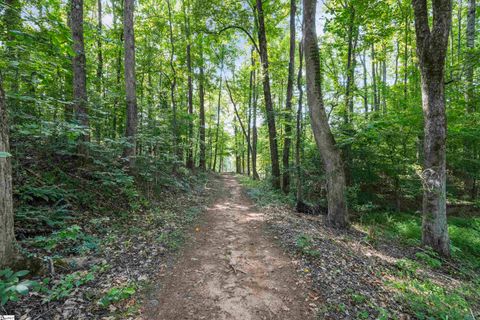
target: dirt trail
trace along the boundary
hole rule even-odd
[[[298,274],[294,263],[270,237],[263,229],[264,217],[260,212],[256,211],[251,201],[243,194],[240,186],[232,175],[223,175],[221,179],[223,195],[205,212],[204,223],[194,230],[195,234],[173,268],[160,278],[161,286],[152,293],[143,310],[146,319],[152,320],[199,319],[213,320],[218,319],[238,320],[275,319],[303,320],[314,319],[313,304],[308,298],[309,290],[305,279]]]

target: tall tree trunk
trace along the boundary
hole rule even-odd
[[[409,55],[408,48],[409,40],[410,28],[409,10],[404,10],[406,11],[405,16],[404,37],[405,37],[404,42],[405,40],[404,49],[404,75],[403,84],[405,105],[407,104],[408,92],[408,63]]]
[[[102,99],[104,97],[103,86],[103,62],[102,39],[103,28],[102,19],[102,0],[98,0],[98,5],[97,3],[98,11],[98,15],[97,19],[98,23],[97,30],[97,92]]]
[[[219,137],[220,121],[220,117],[221,97],[222,90],[223,72],[223,56],[222,54],[221,70],[219,84],[219,90],[217,104],[217,116],[216,120],[217,120],[216,124],[215,143],[215,148],[213,166],[213,171],[217,170],[216,169],[218,150]]]
[[[117,138],[117,128],[118,124],[117,117],[118,117],[117,113],[119,102],[119,92],[117,91],[117,93],[114,97],[113,101],[112,120],[112,137],[113,139]],[[116,70],[116,89],[119,90],[121,81],[122,57],[122,46],[118,46],[115,66]],[[116,1],[112,0],[113,16],[113,20],[114,30],[118,31],[118,35],[120,43],[124,42],[123,41],[123,29],[119,27],[117,22],[118,18],[117,19],[118,14],[117,10]],[[122,0],[121,11],[123,14],[123,2]]]
[[[20,30],[21,21],[20,18],[21,8],[21,4],[19,0],[5,0],[5,7],[4,14],[3,18],[5,26],[7,29],[6,39],[10,42],[15,42],[16,36],[11,30]],[[6,103],[10,108],[14,108],[16,105],[16,100],[20,94],[19,89],[19,68],[17,64],[10,64],[8,68],[8,72],[6,76],[10,74],[11,80],[11,85],[10,89],[12,98],[6,98]],[[10,61],[18,61],[18,51],[17,46],[13,45],[14,46],[8,45],[6,48],[6,58]]]
[[[256,124],[257,120],[257,101],[258,98],[255,63],[254,52],[252,49],[251,64],[253,72],[252,95],[252,118],[253,116],[252,123],[252,172],[254,180],[258,180],[259,176],[257,170],[257,143],[258,139],[257,126]]]
[[[294,82],[295,64],[295,29],[296,7],[296,0],[290,0],[290,36],[289,59],[288,75],[286,99],[285,112],[285,136],[284,141],[282,162],[283,164],[282,189],[285,194],[289,194],[290,184],[290,166],[289,162],[292,128],[292,103]]]
[[[476,101],[474,81],[475,55],[474,48],[475,50],[476,10],[476,0],[469,0],[468,5],[466,36],[467,51],[465,56],[466,72],[466,95],[465,99],[467,103],[467,112],[472,113],[476,111],[475,101]],[[472,200],[476,198],[476,180],[468,171],[464,182],[465,186],[465,190]],[[466,141],[465,145],[466,155],[467,158],[475,159],[478,151],[478,146],[473,143]]]
[[[72,60],[73,76],[73,102],[75,114],[75,119],[84,129],[84,130],[80,137],[80,141],[78,150],[80,154],[86,154],[86,149],[85,142],[89,142],[90,138],[89,131],[89,122],[87,110],[87,99],[86,76],[86,61],[84,44],[83,23],[83,0],[72,0],[71,7],[71,26],[73,42],[73,47],[75,54]]]
[[[382,91],[381,89],[382,97],[382,110],[385,115],[387,111],[387,72],[386,61],[386,57],[387,51],[386,53],[386,49],[384,46],[384,58],[382,62],[381,61],[382,75]]]
[[[124,65],[126,92],[126,112],[127,116],[126,125],[126,136],[128,144],[124,150],[124,154],[127,158],[131,167],[134,167],[134,159],[136,152],[137,117],[136,79],[135,66],[135,49],[134,26],[134,0],[125,0],[124,15],[124,42],[125,58]]]
[[[367,75],[368,77],[366,62],[366,53],[364,49],[363,54],[363,56],[361,60],[363,68],[363,85],[364,93],[363,91],[364,108],[365,118],[368,118],[368,114],[369,110],[368,105],[368,88]]]
[[[267,43],[262,0],[256,0],[256,8],[258,16],[258,35],[260,52],[263,74],[263,84],[266,113],[269,137],[271,162],[272,178],[272,184],[275,189],[280,189],[280,170],[278,154],[278,150],[276,128],[274,111],[270,86],[269,65],[267,47]]]
[[[352,4],[349,8],[350,14],[349,24],[348,29],[348,41],[347,64],[346,91],[345,96],[345,123],[349,123],[350,121],[351,114],[353,114],[353,89],[355,81],[354,76],[355,76],[356,58],[356,50],[358,34],[358,26],[356,26],[355,17],[355,10]]]
[[[176,72],[174,64],[175,52],[174,48],[173,29],[172,10],[170,0],[167,0],[168,13],[169,19],[169,25],[170,45],[171,49],[170,56],[170,66],[172,73],[172,79],[170,88],[170,92],[172,108],[172,113],[173,115],[172,120],[173,142],[174,155],[177,157],[178,162],[181,158],[180,141],[180,137],[177,120],[177,109],[175,95],[176,85],[177,79]],[[177,166],[175,163],[174,168],[174,172]]]
[[[296,124],[296,142],[295,151],[296,173],[297,177],[296,182],[296,197],[297,203],[303,202],[303,196],[302,183],[303,181],[301,165],[301,156],[302,144],[301,146],[302,138],[302,125],[303,113],[302,109],[303,97],[302,74],[303,62],[303,58],[302,41],[299,44],[299,69],[297,79],[297,88],[299,92],[298,107],[297,111]]]
[[[434,19],[432,29],[429,25],[429,12],[427,0],[412,0],[415,17],[415,24],[417,51],[421,74],[422,92],[422,100],[424,116],[424,169],[422,176],[424,186],[423,205],[422,241],[424,245],[429,246],[444,256],[450,256],[450,246],[448,232],[446,210],[446,130],[444,69],[451,19],[452,9],[450,0],[437,0],[432,2],[432,7]]]
[[[350,4],[349,9],[350,15],[348,29],[348,48],[347,57],[346,80],[345,105],[344,119],[345,125],[345,133],[350,136],[351,134],[350,124],[354,109],[353,106],[353,93],[355,81],[356,55],[356,50],[358,35],[358,26],[356,26],[355,17],[355,10],[352,4]],[[351,144],[344,144],[346,145],[342,148],[345,168],[346,185],[351,185],[352,181],[351,166]]]
[[[248,104],[247,125],[247,140],[250,145],[251,143],[251,132],[252,110],[252,96],[253,74],[253,70],[254,69],[250,70],[249,81]],[[250,164],[251,156],[252,156],[250,148],[247,148],[247,175],[250,176],[251,174],[251,168]],[[252,50],[254,50],[253,47]]]
[[[0,244],[0,268],[2,268],[13,263],[16,253],[14,226],[14,218],[12,192],[12,172],[10,156],[9,139],[9,129],[5,97],[2,74],[0,72],[0,186]]]
[[[201,46],[200,51],[200,59],[201,63],[200,67],[199,96],[200,100],[199,113],[199,132],[200,146],[199,165],[200,169],[204,171],[206,170],[206,154],[205,119],[205,94],[204,85],[205,77],[204,72],[203,49]]]
[[[378,112],[379,108],[379,104],[377,90],[378,92],[377,85],[376,65],[375,58],[376,60],[375,53],[375,46],[373,43],[371,46],[371,59],[372,79],[372,84],[373,104],[373,110]]]
[[[466,32],[466,42],[467,46],[466,63],[466,74],[467,88],[466,92],[467,110],[469,112],[475,112],[475,98],[474,81],[475,54],[473,51],[475,47],[476,5],[476,0],[469,0],[468,5],[467,25]]]
[[[328,207],[327,224],[333,227],[343,228],[348,227],[348,211],[346,203],[345,184],[345,175],[340,154],[329,126],[327,117],[324,106],[322,93],[319,49],[317,39],[315,18],[316,14],[316,0],[303,0],[304,8],[303,22],[304,24],[304,45],[306,68],[307,98],[309,106],[313,133],[320,153],[322,158],[326,174],[327,184],[327,193]]]
[[[193,94],[192,71],[191,46],[190,31],[189,15],[187,15],[187,9],[184,2],[183,6],[184,8],[184,18],[186,38],[187,43],[186,48],[187,72],[188,98],[188,112],[189,116],[188,121],[188,143],[186,165],[187,168],[192,169],[194,168],[193,151]]]

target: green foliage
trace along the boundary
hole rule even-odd
[[[301,253],[314,258],[319,256],[319,251],[315,248],[314,243],[311,237],[307,235],[301,235],[299,236],[298,236],[295,242],[295,243],[297,247]]]
[[[157,239],[157,241],[161,243],[163,245],[168,249],[173,251],[178,250],[181,245],[185,239],[182,231],[180,230],[174,230],[170,231],[165,231],[160,234]]]
[[[400,213],[371,212],[362,215],[359,221],[361,225],[370,228],[375,228],[380,233],[391,239],[398,240],[407,245],[419,245],[421,238],[421,218],[418,214]],[[460,217],[450,216],[448,219],[451,244],[453,257],[470,267],[477,269],[480,268],[480,227],[479,229],[480,218],[468,217]],[[439,267],[440,262],[438,256],[430,250],[425,257],[422,253],[416,257],[433,267]]]
[[[14,272],[10,269],[4,269],[0,271],[0,293],[1,305],[4,306],[7,302],[12,301],[18,301],[20,295],[26,295],[33,288],[38,287],[38,283],[34,281],[28,280],[24,280],[20,281],[20,277],[21,278],[25,276],[30,272],[27,270],[25,270]]]
[[[438,258],[438,254],[432,250],[427,251],[429,252],[418,252],[415,254],[416,258],[422,261],[432,268],[437,269],[435,268],[439,268],[442,266],[442,262]]]
[[[244,176],[239,176],[240,182],[246,187],[248,196],[254,200],[257,205],[262,206],[266,206],[278,204],[293,204],[293,198],[287,197],[283,194],[278,191],[271,188],[271,184],[265,181],[254,180]]]
[[[47,295],[45,299],[46,302],[60,300],[65,298],[69,296],[74,289],[95,279],[95,268],[91,271],[87,272],[88,271],[80,272],[80,271],[69,274],[66,275],[55,283],[52,288],[47,290]]]
[[[120,287],[111,288],[98,302],[99,305],[104,308],[108,307],[110,304],[118,302],[129,298],[136,293],[136,286],[133,284],[130,285],[127,285]]]
[[[97,248],[98,244],[98,239],[84,233],[79,225],[73,225],[64,229],[57,231],[46,237],[44,236],[38,236],[28,241],[32,246],[44,249],[48,252],[52,252],[53,249],[57,249],[67,253],[71,252],[74,253],[83,253],[98,249]]]
[[[458,320],[471,319],[471,308],[469,304],[462,293],[458,291],[450,292],[446,290],[442,287],[428,280],[410,279],[395,281],[390,284],[400,292],[400,299],[404,300],[405,302],[415,314],[418,319],[426,319]]]

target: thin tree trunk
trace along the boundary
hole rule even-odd
[[[7,114],[5,95],[3,87],[3,80],[1,72],[0,75],[0,186],[0,245],[0,268],[13,264],[16,253],[14,228],[14,218],[12,192],[12,170],[10,157],[9,136],[9,128]]]
[[[124,154],[127,158],[131,167],[134,167],[134,159],[136,152],[137,117],[136,79],[135,66],[135,49],[134,26],[134,0],[125,0],[124,15],[124,42],[125,58],[124,65],[126,92],[126,112],[127,116],[126,125],[126,136],[128,144],[124,150]]]
[[[169,30],[171,51],[170,54],[170,66],[172,73],[172,79],[170,88],[170,92],[172,108],[173,117],[172,121],[173,137],[173,145],[174,153],[177,158],[178,162],[181,158],[181,153],[179,145],[180,141],[177,119],[177,109],[175,96],[176,84],[177,79],[176,76],[176,72],[174,64],[174,58],[175,52],[174,47],[173,30],[172,11],[171,7],[170,0],[167,0],[168,13],[169,19]],[[176,169],[176,163],[174,166],[174,172]]]
[[[192,169],[194,168],[193,151],[192,153],[193,147],[193,94],[192,71],[191,46],[190,31],[189,15],[187,15],[187,9],[184,2],[184,15],[186,39],[187,43],[186,48],[187,72],[188,98],[188,112],[189,116],[188,123],[188,143],[186,165],[187,168]]]
[[[117,113],[119,102],[119,92],[114,96],[113,104],[112,117],[112,137],[113,139],[117,138],[117,128],[118,124],[117,117]],[[122,57],[122,46],[118,46],[116,61],[116,90],[119,90],[121,81]],[[112,0],[113,15],[113,19],[114,29],[119,31],[119,40],[121,44],[123,41],[123,29],[119,28],[117,22],[117,17],[118,15],[116,5],[116,1]],[[123,13],[123,1],[121,6],[121,10]]]
[[[102,39],[103,28],[102,19],[102,0],[98,0],[97,5],[98,9],[98,13],[97,40],[97,92],[102,99],[104,97],[103,84],[103,62]]]
[[[244,125],[240,116],[231,92],[231,90],[227,80],[226,79],[225,85],[226,83],[227,90],[229,94],[230,100],[231,101],[234,108],[234,111],[238,120],[243,134],[245,138],[247,137],[247,133]],[[252,150],[252,148],[249,142],[248,143],[248,149],[251,150]]]
[[[467,104],[466,111],[473,114],[476,110],[475,100],[476,101],[474,80],[475,54],[475,48],[476,12],[476,0],[469,0],[468,5],[466,37],[467,52],[465,56],[466,72],[466,95],[465,99]],[[469,194],[471,199],[474,200],[476,196],[476,179],[471,175],[473,174],[467,172],[464,183],[466,193]],[[470,141],[465,142],[466,157],[468,158],[475,159],[478,151],[478,146]]]
[[[303,196],[302,183],[303,181],[301,165],[301,151],[302,147],[301,143],[302,139],[302,121],[303,117],[302,113],[303,93],[302,79],[303,57],[302,43],[300,41],[299,46],[299,68],[297,80],[297,88],[299,92],[298,107],[297,111],[296,124],[296,144],[295,149],[296,171],[297,176],[296,183],[296,197],[297,203],[303,202]]]
[[[322,93],[319,49],[317,39],[315,18],[316,14],[316,0],[304,0],[304,14],[303,18],[304,26],[304,37],[307,89],[307,96],[310,112],[313,133],[322,158],[326,174],[327,184],[327,193],[328,207],[327,224],[334,227],[343,228],[348,227],[348,211],[346,201],[345,174],[340,154],[329,126],[326,112],[324,106]]]
[[[475,53],[473,52],[475,48],[476,12],[476,0],[469,0],[468,5],[467,25],[466,34],[466,42],[468,51],[466,55],[466,74],[467,88],[466,92],[467,110],[469,112],[474,112],[476,108],[475,107],[475,97],[474,82]]]
[[[372,85],[373,103],[373,107],[374,111],[378,111],[379,109],[379,104],[377,92],[377,81],[375,55],[375,46],[376,45],[372,44],[371,49],[371,58],[372,78]]]
[[[363,84],[364,94],[363,92],[364,108],[365,118],[368,118],[368,114],[369,110],[368,105],[368,88],[367,75],[368,77],[366,62],[366,53],[364,49],[362,62],[363,70]]]
[[[354,76],[355,76],[356,58],[356,49],[358,33],[357,27],[355,21],[355,10],[353,6],[350,6],[349,10],[350,12],[350,18],[348,32],[348,42],[347,65],[347,69],[345,101],[345,114],[344,119],[345,123],[350,123],[350,118],[353,113],[353,89],[355,81]]]
[[[265,104],[269,138],[271,162],[272,178],[272,186],[276,189],[280,189],[280,170],[278,154],[278,150],[276,128],[274,111],[270,86],[269,65],[267,47],[267,43],[262,0],[256,0],[256,8],[258,16],[258,35],[260,51],[260,55],[263,73],[263,84]]]
[[[250,145],[251,143],[251,132],[252,110],[252,102],[253,94],[252,96],[253,76],[253,67],[251,71],[250,69],[249,86],[249,90],[248,95],[249,93],[248,102],[248,113],[247,118],[248,116],[247,123],[248,121],[247,128],[247,140]],[[252,155],[250,148],[247,148],[247,175],[250,176],[251,174],[251,169],[250,162]],[[254,49],[252,48],[252,55]]]
[[[408,10],[406,10],[405,16],[404,37],[405,35],[404,58],[404,77],[403,81],[404,95],[404,101],[405,105],[407,104],[408,90],[408,61],[409,57],[408,50],[410,28],[410,23],[409,19]]]
[[[424,170],[422,174],[422,180],[424,185],[422,239],[423,244],[431,247],[439,253],[445,256],[450,256],[450,245],[448,233],[446,210],[446,128],[444,75],[446,51],[447,51],[452,9],[450,0],[437,0],[432,3],[432,7],[434,19],[432,29],[429,25],[429,12],[427,0],[413,0],[417,49],[417,54],[421,71],[422,97],[424,116]]]
[[[204,85],[205,77],[204,72],[203,49],[201,46],[200,51],[200,59],[201,63],[200,67],[199,96],[200,100],[199,113],[199,131],[200,145],[199,166],[201,170],[206,171],[206,143],[205,138],[206,140],[205,133],[205,94]]]
[[[290,36],[289,59],[287,89],[285,111],[285,136],[284,141],[282,163],[283,163],[282,190],[285,194],[288,194],[290,189],[290,155],[292,128],[292,103],[294,82],[295,64],[295,29],[296,7],[296,0],[290,0]]]
[[[10,42],[15,42],[16,36],[13,32],[9,32],[9,30],[20,30],[20,22],[21,4],[19,0],[5,0],[5,7],[3,19],[6,28],[8,28],[6,38]],[[18,95],[20,94],[19,89],[19,71],[18,64],[10,64],[6,76],[11,75],[11,85],[10,90],[13,97],[11,98],[6,97],[6,104],[11,108],[16,108],[16,101]],[[6,58],[10,61],[18,61],[18,51],[17,46],[13,45],[9,45],[5,48],[6,54]]]
[[[220,111],[221,103],[220,105],[221,99],[222,88],[223,74],[223,54],[222,56],[221,69],[219,85],[219,89],[217,105],[217,121],[216,125],[215,144],[215,150],[214,154],[213,171],[217,170],[216,169],[217,160],[218,148],[219,138],[220,118]]]
[[[85,155],[87,151],[86,149],[85,142],[90,142],[89,127],[89,122],[87,110],[87,99],[86,76],[86,61],[84,44],[83,23],[83,0],[72,0],[71,9],[71,26],[73,42],[73,47],[75,54],[74,58],[72,59],[73,77],[73,103],[75,114],[75,119],[84,129],[84,130],[80,137],[80,141],[78,149],[79,153]]]
[[[257,98],[258,98],[255,63],[254,52],[252,49],[251,64],[253,72],[252,98],[252,118],[253,116],[252,125],[252,172],[254,180],[259,180],[259,176],[257,170],[257,143],[258,139],[257,126],[256,124],[257,120]]]

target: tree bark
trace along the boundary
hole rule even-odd
[[[219,85],[219,90],[217,104],[217,117],[215,139],[215,148],[213,166],[213,171],[217,170],[216,169],[217,160],[218,148],[219,138],[220,118],[221,97],[222,90],[223,72],[223,56],[222,54],[221,69]]]
[[[469,0],[468,5],[467,23],[466,34],[466,42],[468,51],[466,55],[466,74],[467,88],[466,92],[467,110],[469,112],[474,112],[476,108],[475,107],[475,100],[474,79],[475,55],[473,51],[475,47],[475,36],[476,14],[476,0]]]
[[[199,165],[200,169],[204,171],[206,170],[206,143],[205,138],[206,140],[205,127],[205,94],[204,85],[205,77],[204,72],[203,49],[202,47],[200,50],[200,59],[201,63],[200,67],[199,96],[200,100],[199,113],[199,130],[200,146]]]
[[[450,247],[447,222],[446,209],[446,137],[445,92],[444,75],[445,63],[451,19],[452,9],[450,0],[437,0],[432,2],[433,24],[431,30],[429,24],[429,12],[427,0],[412,0],[415,18],[415,24],[417,52],[420,68],[422,88],[422,99],[424,118],[424,165],[422,177],[424,187],[423,206],[422,241],[424,245],[429,246],[444,256],[450,256]]]
[[[379,104],[377,84],[376,66],[375,57],[375,46],[373,43],[371,46],[371,59],[372,79],[372,84],[373,104],[373,110],[378,112],[379,108]]]
[[[86,61],[84,44],[83,23],[83,0],[72,0],[71,7],[71,27],[73,42],[73,48],[75,55],[72,60],[73,76],[73,103],[75,115],[75,119],[78,124],[82,126],[84,131],[80,136],[80,141],[78,149],[80,154],[86,154],[86,147],[84,143],[90,141],[89,128],[89,122],[87,110],[87,99],[86,76]]]
[[[259,180],[259,176],[257,170],[257,143],[258,139],[257,126],[256,124],[257,120],[257,102],[258,97],[255,64],[254,51],[252,50],[251,60],[251,64],[253,72],[252,95],[252,153],[252,174],[254,180]]]
[[[16,35],[10,31],[13,30],[20,30],[21,24],[20,16],[21,10],[21,4],[19,0],[5,0],[5,8],[4,12],[3,21],[7,30],[6,39],[11,42],[14,42],[16,39]],[[13,108],[16,107],[16,101],[18,95],[20,94],[19,89],[19,68],[17,64],[11,64],[8,68],[6,75],[7,76],[11,75],[11,87],[10,87],[12,98],[6,97],[6,103],[9,108]],[[18,50],[16,45],[10,46],[10,45],[5,48],[6,58],[10,61],[18,61]]]
[[[263,74],[263,84],[266,113],[269,137],[271,163],[272,177],[272,186],[276,189],[280,189],[280,170],[278,154],[278,150],[276,128],[274,111],[270,87],[269,64],[268,58],[267,43],[262,0],[256,0],[256,8],[258,15],[258,33],[259,45]]]
[[[302,143],[301,145],[302,137],[302,128],[303,110],[302,112],[303,104],[303,90],[302,81],[303,55],[302,44],[300,41],[299,46],[299,68],[297,80],[297,86],[299,93],[298,105],[296,123],[296,143],[295,150],[296,172],[297,176],[296,185],[296,195],[297,203],[303,202],[303,192],[302,185],[303,181],[301,165],[301,157]]]
[[[170,66],[172,73],[172,78],[171,82],[170,91],[172,110],[173,117],[172,118],[173,144],[174,155],[177,157],[177,161],[181,160],[180,141],[180,136],[178,128],[177,117],[177,109],[175,95],[176,85],[177,79],[176,72],[174,64],[175,52],[174,48],[173,29],[172,10],[170,0],[167,0],[168,13],[169,19],[169,24],[170,46],[171,47],[170,54]],[[174,172],[177,166],[175,163],[174,168]]]
[[[112,120],[112,136],[111,134],[112,139],[117,139],[117,125],[118,127],[117,118],[117,113],[119,102],[119,94],[115,94],[113,101]],[[120,86],[121,80],[122,58],[122,50],[120,45],[117,50],[116,63],[115,62],[116,74],[116,90],[118,90]],[[119,27],[117,22],[118,18],[117,19],[118,14],[117,10],[116,1],[112,0],[113,18],[113,23],[115,31],[118,31],[119,35],[118,35],[120,43],[123,43],[123,29]],[[122,2],[121,8],[121,12],[123,12],[123,2]]]
[[[192,71],[191,46],[190,31],[189,14],[185,5],[185,1],[183,1],[184,13],[184,18],[186,38],[187,43],[186,48],[187,72],[188,98],[188,116],[189,114],[188,123],[188,143],[186,165],[187,168],[192,169],[194,168],[193,149],[193,94]]]
[[[12,172],[10,156],[9,137],[9,128],[7,114],[5,95],[3,87],[3,80],[1,72],[0,75],[0,186],[0,245],[0,268],[13,264],[16,253],[16,245],[14,230],[14,218],[12,192]]]
[[[340,228],[345,228],[349,226],[345,192],[345,174],[340,154],[329,126],[327,117],[324,106],[322,93],[319,49],[317,39],[315,18],[316,14],[316,0],[303,0],[304,8],[304,14],[303,18],[304,28],[303,32],[306,68],[307,98],[309,106],[313,133],[322,158],[326,174],[327,184],[328,215],[326,221],[329,226]]]
[[[134,159],[136,152],[137,117],[136,79],[135,64],[135,49],[134,26],[134,0],[125,0],[124,11],[124,36],[125,58],[124,65],[126,92],[126,115],[127,113],[126,131],[127,145],[124,150],[124,156],[129,160],[130,167],[134,167]]]
[[[98,10],[98,15],[97,19],[98,23],[97,30],[97,91],[101,98],[105,97],[104,96],[103,87],[103,62],[102,39],[103,28],[102,19],[102,0],[98,0],[97,8]]]
[[[285,136],[284,141],[282,163],[283,163],[282,190],[285,194],[288,194],[290,189],[290,164],[289,164],[291,140],[292,128],[292,103],[294,82],[295,62],[295,28],[296,6],[296,0],[290,0],[290,35],[289,60],[287,87],[285,111]]]

